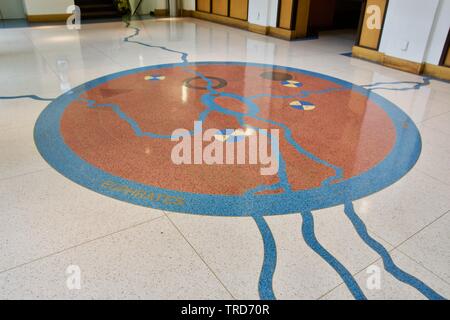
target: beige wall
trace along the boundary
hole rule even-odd
[[[27,15],[36,15],[57,14],[65,14],[68,7],[74,4],[74,0],[24,0],[25,11]],[[17,0],[15,1],[21,1]]]

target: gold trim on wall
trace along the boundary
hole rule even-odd
[[[212,0],[212,13],[215,14],[223,16],[228,16],[228,0]]]
[[[274,37],[289,41],[295,38],[295,31],[293,30],[287,30],[282,28],[270,27],[269,28],[269,35]]]
[[[310,3],[311,0],[299,0],[296,16],[295,37],[296,38],[303,38],[307,36],[309,23]]]
[[[387,55],[378,51],[360,47],[358,46],[353,46],[352,53],[353,57],[364,59],[384,65],[384,66],[416,74],[422,74],[424,69],[424,63],[419,63],[395,57]]]
[[[450,68],[445,66],[440,66],[428,63],[419,63],[395,57],[389,56],[375,50],[364,48],[357,46],[353,46],[352,53],[353,57],[371,61],[382,65],[388,67],[420,75],[424,74],[425,75],[431,76],[436,78],[450,81]]]
[[[230,0],[230,17],[239,19],[243,20],[247,20],[248,18],[248,7],[249,5],[248,0]]]
[[[444,62],[444,66],[450,67],[450,48],[447,53],[447,54],[446,58]]]
[[[155,9],[154,11],[154,15],[160,17],[164,17],[169,16],[169,10],[167,9]]]
[[[257,24],[253,24],[249,23],[248,26],[248,31],[264,35],[267,35],[269,32],[269,28],[271,27],[258,25]]]
[[[27,15],[26,17],[28,22],[57,22],[66,21],[71,15],[72,14],[68,14],[64,13],[65,14],[53,14],[33,15]]]
[[[287,30],[280,28],[259,25],[250,23],[246,21],[239,19],[233,18],[207,13],[196,11],[192,11],[192,17],[196,18],[226,25],[238,28],[252,32],[264,35],[268,35],[282,39],[287,40],[292,40],[295,36],[295,31],[291,30]]]
[[[407,72],[413,73],[416,74],[422,74],[424,69],[424,63],[419,63],[399,58],[386,55],[383,62],[383,65],[389,67]]]
[[[292,30],[292,26],[293,22],[292,20],[294,16],[293,12],[294,8],[294,0],[280,0],[279,3],[279,16],[278,27],[284,29],[288,30]]]
[[[423,73],[426,75],[445,80],[450,81],[450,67],[434,65],[434,64],[425,63]]]
[[[383,64],[384,58],[384,54],[377,51],[357,46],[352,47],[352,55],[353,57],[362,59],[367,60],[378,63]]]
[[[209,0],[196,0],[196,10],[198,11],[210,13],[211,11],[211,1]]]
[[[191,17],[193,16],[193,12],[195,11],[191,10],[187,10],[183,9],[181,13],[182,17]]]
[[[248,25],[250,24],[246,21],[234,18],[208,13],[198,11],[194,11],[192,15],[195,18],[201,19],[209,21],[227,25],[238,28],[248,30]]]

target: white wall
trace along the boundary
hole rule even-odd
[[[183,0],[183,9],[188,10],[193,10],[194,12],[195,8],[195,0]]]
[[[140,8],[138,12],[141,14],[149,14],[152,10],[152,12],[155,10],[156,6],[156,0],[144,0],[142,3]]]
[[[265,26],[271,26],[276,27],[277,21],[278,0],[249,0],[249,6],[248,21],[251,23],[260,25]],[[183,9],[188,10],[195,10],[195,0],[183,0]]]
[[[25,8],[26,15],[32,15],[53,14],[65,14],[67,7],[74,4],[74,0],[23,0]],[[15,1],[21,1],[17,0]]]
[[[431,30],[440,0],[390,0],[379,51],[388,55],[420,63],[424,61]],[[407,50],[403,50],[406,46],[409,43]]]
[[[3,18],[6,19],[17,19],[24,18],[25,16],[25,12],[22,1],[20,0],[0,0],[0,9],[2,13]]]
[[[143,0],[141,4],[137,13],[139,14],[143,14],[148,15],[150,12],[155,10],[156,6],[157,0]],[[139,0],[129,0],[131,8],[131,11],[134,12],[139,3]]]
[[[251,23],[260,25],[265,26],[271,26],[276,27],[278,2],[277,0],[249,0],[249,8],[248,21]]]
[[[436,17],[434,25],[432,29],[431,34],[429,41],[428,48],[425,59],[426,62],[437,65],[439,64],[445,44],[450,26],[450,0],[441,0],[438,8]]]
[[[156,0],[156,9],[167,9],[168,7],[168,1],[166,0]]]

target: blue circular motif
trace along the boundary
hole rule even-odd
[[[406,175],[417,161],[421,151],[421,138],[417,127],[406,114],[392,103],[379,95],[354,84],[325,75],[309,71],[273,65],[236,62],[200,62],[187,64],[191,66],[200,65],[228,65],[255,66],[269,69],[295,72],[329,81],[359,93],[365,96],[384,110],[394,124],[396,132],[396,142],[390,153],[382,162],[360,175],[332,184],[324,184],[319,188],[266,195],[246,194],[240,196],[199,194],[163,189],[138,183],[112,175],[97,168],[82,159],[65,144],[60,131],[60,123],[64,110],[85,92],[105,82],[135,73],[163,68],[186,66],[186,64],[173,64],[157,65],[129,70],[105,76],[88,82],[60,96],[43,111],[36,123],[34,133],[35,143],[40,153],[50,165],[66,177],[83,186],[107,196],[138,205],[177,212],[204,215],[227,216],[259,216],[288,214],[327,208],[365,197],[386,188]],[[138,196],[132,190],[145,192],[153,195],[153,202]]]

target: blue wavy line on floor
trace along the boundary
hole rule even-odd
[[[423,87],[429,86],[431,83],[432,78],[430,77],[423,77],[423,82],[404,81],[396,82],[378,82],[373,84],[365,85],[360,86],[370,91],[377,90],[399,91],[403,91],[418,90],[422,88]],[[411,87],[400,88],[380,87],[378,86],[382,86],[385,85],[411,85]]]
[[[40,101],[52,101],[55,99],[49,98],[43,98],[39,96],[35,95],[20,95],[18,96],[0,96],[0,100],[5,100],[22,99],[30,99]]]
[[[360,238],[381,257],[386,271],[400,281],[413,287],[429,299],[440,300],[444,298],[420,280],[400,269],[394,262],[388,251],[368,234],[366,226],[356,213],[352,203],[346,203],[345,208],[345,214],[352,223]],[[320,244],[315,235],[313,214],[309,212],[302,212],[302,234],[307,245],[331,266],[339,275],[355,299],[362,300],[367,298],[351,273],[328,251]],[[264,251],[264,256],[258,286],[260,298],[264,300],[276,299],[273,287],[273,279],[277,262],[277,250],[275,241],[270,228],[264,217],[255,214],[253,218],[262,236]],[[180,54],[183,63],[188,64],[188,53],[170,49],[164,46],[151,45],[140,41],[130,40],[140,34],[140,28],[132,27],[127,24],[127,28],[134,29],[134,33],[123,40],[126,42],[133,43],[152,48],[158,48],[168,52]],[[380,89],[391,90],[391,88],[377,88],[377,86],[391,84],[397,85],[402,84],[412,84],[412,88],[401,88],[397,91],[417,90],[430,84],[430,78],[423,78],[423,82],[404,82],[378,83],[362,86],[369,90],[376,90]],[[301,153],[305,154],[314,160],[335,169],[336,175],[331,179],[327,179],[323,184],[329,184],[335,179],[342,175],[342,169],[329,164],[307,152],[295,143]],[[204,100],[208,99],[210,95],[219,95],[230,96],[230,94],[219,93],[212,88],[212,81],[200,73],[192,71],[206,81],[209,94],[205,95]],[[243,102],[256,112],[258,108],[253,100],[266,95],[260,95],[246,98],[235,95],[233,97]],[[310,92],[304,91],[292,97],[304,97],[314,94],[326,93],[333,90],[329,89],[321,92]],[[206,105],[220,107],[211,101],[207,101]],[[286,96],[276,96],[268,95],[273,98],[286,98]],[[241,124],[243,119],[234,115]],[[276,123],[285,129],[282,124]],[[280,177],[281,181],[286,177]],[[280,183],[285,185],[287,181]],[[203,117],[209,113],[205,112]],[[257,112],[251,115],[256,116]],[[265,119],[259,119],[269,121]]]

